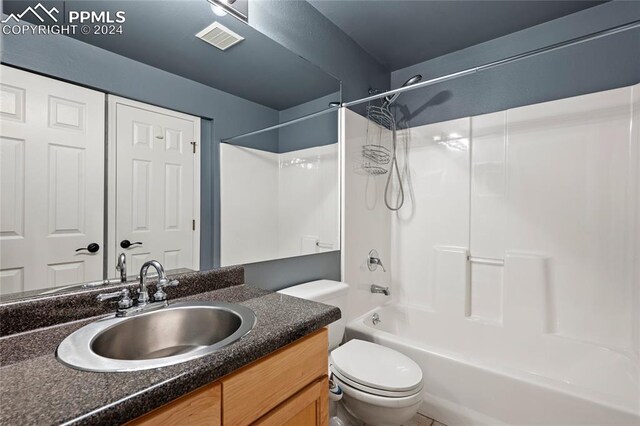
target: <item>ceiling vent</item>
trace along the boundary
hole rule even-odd
[[[197,37],[223,51],[224,51],[245,39],[218,22],[215,22],[196,34]]]

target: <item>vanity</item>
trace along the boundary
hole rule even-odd
[[[165,288],[169,301],[168,310],[186,306],[227,306],[255,313],[255,326],[237,340],[200,357],[176,364],[130,371],[99,371],[102,367],[96,364],[93,372],[72,368],[57,359],[55,353],[61,342],[80,329],[114,319],[114,304],[95,301],[99,290],[84,291],[43,298],[28,299],[0,305],[0,398],[3,402],[0,424],[30,424],[233,425],[255,424],[276,425],[326,425],[328,421],[327,335],[326,326],[341,317],[337,308],[245,285],[243,267],[229,267],[210,271],[181,274],[169,278],[180,280],[180,286]],[[160,329],[171,335],[170,321],[159,321]],[[150,289],[155,290],[154,283],[149,282]],[[132,295],[136,284],[131,283]],[[117,358],[125,355],[110,354]]]
[[[328,425],[327,329],[322,329],[287,346],[211,384],[205,386],[129,423],[131,425],[184,424],[197,425],[247,424],[270,425]]]

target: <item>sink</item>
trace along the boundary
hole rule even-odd
[[[68,336],[57,348],[56,355],[59,361],[73,368],[87,371],[108,372],[144,370],[177,364],[210,354],[238,340],[252,329],[256,321],[255,314],[248,308],[240,305],[221,302],[174,303],[162,309],[129,317],[118,318],[112,317],[94,322],[85,326]]]

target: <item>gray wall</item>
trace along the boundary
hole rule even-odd
[[[338,116],[337,111],[325,114],[307,120],[284,127],[279,129],[278,142],[278,152],[281,153],[336,143],[338,139]],[[327,109],[330,102],[339,101],[340,92],[337,92],[317,99],[279,112],[279,118],[281,123],[323,110]]]
[[[398,117],[407,116],[411,117],[410,125],[414,126],[503,110],[510,108],[635,84],[640,81],[640,28],[545,54],[444,83],[402,94],[398,100]],[[392,72],[391,77],[392,87],[397,87],[414,74],[422,74],[424,80],[444,75],[570,39],[606,29],[640,19],[640,2],[614,1],[459,51]]]
[[[389,71],[367,53],[345,33],[306,1],[261,0],[249,2],[249,24],[297,54],[307,59],[343,82],[343,101],[358,99],[367,96],[369,88],[389,89]]]
[[[214,165],[219,164],[216,162],[218,149],[214,149],[217,145],[215,141],[215,124],[213,119],[209,119],[201,118],[201,197],[200,250],[200,266],[202,270],[211,269],[214,264],[214,240],[219,238],[214,230],[214,192],[206,183],[210,184],[214,182],[214,176],[219,176],[219,171],[214,169]]]
[[[277,290],[301,283],[321,279],[340,280],[340,251],[332,251],[334,252],[288,258],[245,265],[245,282],[251,285],[270,290]]]

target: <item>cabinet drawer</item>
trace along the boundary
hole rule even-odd
[[[223,425],[246,425],[258,419],[315,381],[327,374],[328,364],[328,343],[327,330],[323,329],[311,335],[289,345],[266,357],[257,361],[222,379]]]

